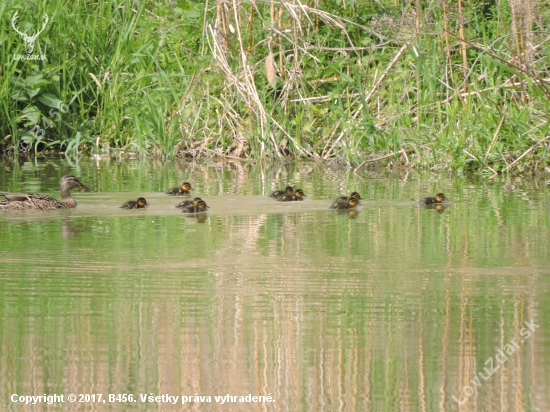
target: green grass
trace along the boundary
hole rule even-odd
[[[550,12],[542,8],[523,26],[504,0],[498,9],[477,1],[468,2],[461,19],[455,5],[447,4],[446,14],[438,1],[418,12],[410,5],[395,7],[394,1],[341,4],[324,2],[322,8],[290,11],[278,4],[257,3],[239,3],[237,11],[190,1],[49,2],[29,10],[10,0],[0,4],[0,60],[0,149],[4,151],[43,151],[51,148],[73,154],[87,153],[102,154],[120,150],[170,158],[177,156],[308,157],[319,159],[339,159],[354,166],[383,157],[381,165],[488,172],[533,170],[548,164],[548,119],[550,95],[548,45],[544,42]],[[46,54],[47,61],[16,61],[12,56],[25,53],[26,44],[10,23],[15,12],[19,11],[18,29],[31,33],[41,26],[44,12],[50,20],[37,38],[34,54]],[[277,68],[275,82],[270,83],[264,62],[271,51]],[[518,36],[510,31],[513,25],[534,46],[523,50]],[[460,21],[464,21],[465,43],[460,42]]]

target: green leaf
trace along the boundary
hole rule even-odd
[[[43,86],[47,85],[51,82],[46,79],[44,79],[43,75],[40,73],[36,74],[30,75],[26,78],[25,82],[26,84],[29,88],[39,88]]]
[[[197,18],[201,17],[201,13],[199,11],[195,10],[187,10],[185,13],[187,18],[191,19],[196,18]]]
[[[56,108],[58,108],[60,103],[61,103],[60,99],[56,96],[52,94],[48,93],[44,93],[38,97],[38,101],[49,107]]]
[[[354,82],[353,78],[352,78],[348,75],[344,73],[341,73],[341,80],[348,83],[352,83]]]
[[[33,97],[40,93],[40,87],[36,88],[27,88],[27,92],[29,95],[29,97]]]
[[[16,90],[12,93],[11,97],[13,100],[20,101],[27,101],[28,99],[27,94],[22,90]]]
[[[34,106],[29,106],[22,111],[22,114],[30,121],[35,125],[37,124],[40,118],[41,114],[40,110]]]

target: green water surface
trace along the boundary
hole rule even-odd
[[[0,162],[0,192],[46,193],[59,198],[59,179],[73,173],[95,190],[90,193],[72,192],[78,203],[77,209],[54,211],[0,211],[0,411],[156,410],[245,411],[550,411],[550,227],[549,188],[543,178],[492,179],[423,174],[361,172],[308,162],[279,164],[201,161],[168,162],[115,160],[22,160]],[[162,193],[188,180],[210,207],[208,214],[184,216],[174,205],[183,199]],[[336,213],[328,209],[333,198],[357,190],[364,199],[357,211]],[[302,188],[308,197],[302,202],[278,203],[266,195],[289,184]],[[64,403],[27,405],[12,402],[14,396],[65,394]],[[410,200],[442,192],[451,200],[444,208],[427,209]],[[270,396],[273,402],[220,402],[215,396],[247,396]],[[143,195],[151,206],[146,210],[122,210],[121,203]],[[179,396],[178,403],[142,402],[139,394]],[[95,401],[68,402],[68,394],[96,394]],[[131,394],[136,402],[109,402],[108,394]],[[496,372],[480,377],[492,358]],[[182,405],[181,396],[204,396]]]

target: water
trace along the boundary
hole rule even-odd
[[[209,161],[180,163],[46,160],[0,163],[0,189],[7,192],[38,192],[58,196],[59,178],[72,173],[95,190],[91,193],[72,192],[79,205],[72,211],[0,211],[0,411],[93,410],[347,411],[550,410],[550,350],[550,249],[549,190],[543,179],[493,180],[418,174],[361,173],[309,163],[271,164]],[[183,198],[165,195],[163,191],[189,180],[211,209],[205,216],[185,216],[173,206]],[[356,190],[365,198],[357,211],[338,213],[327,210],[332,198]],[[308,196],[305,202],[278,203],[266,196],[289,183],[302,188]],[[65,394],[64,403],[25,406],[11,401],[12,395]],[[443,192],[451,201],[445,209],[425,209],[410,200]],[[122,210],[118,206],[142,195],[152,205],[146,210]],[[140,394],[179,396],[177,407],[165,402],[142,402]],[[245,402],[225,397],[225,404],[214,396],[247,396],[271,396],[274,402]],[[132,394],[136,402],[109,402],[108,394]],[[97,394],[80,403],[67,401],[68,394]],[[211,396],[181,406],[181,396]]]

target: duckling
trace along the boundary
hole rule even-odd
[[[347,201],[337,202],[333,203],[330,207],[332,209],[348,209],[355,208],[358,204],[359,200],[353,197],[349,197]]]
[[[183,208],[189,206],[196,206],[198,202],[202,200],[200,197],[197,197],[192,200],[185,200],[176,205],[176,208]]]
[[[132,200],[128,201],[121,206],[121,208],[128,209],[138,209],[145,208],[149,206],[145,198],[141,197],[134,201]]]
[[[194,190],[189,182],[185,182],[180,186],[182,187],[176,187],[169,190],[165,192],[166,194],[173,195],[185,195],[189,194],[191,190]]]
[[[284,195],[277,199],[277,200],[285,202],[288,201],[302,201],[304,197],[307,197],[301,189],[297,189],[294,193],[293,195],[287,194]]]
[[[209,207],[203,200],[201,200],[197,202],[196,206],[194,205],[189,205],[182,208],[182,213],[197,213],[206,212]]]
[[[427,197],[421,200],[420,203],[423,204],[428,204],[443,203],[446,199],[445,195],[441,193],[439,193],[434,197]]]
[[[357,201],[362,200],[362,199],[359,193],[357,192],[352,192],[349,197],[347,196],[343,196],[339,197],[332,203],[331,208],[334,208],[334,204],[335,205],[340,202],[346,203],[347,202],[349,198],[355,198]]]
[[[292,186],[288,186],[283,190],[281,190],[273,191],[269,196],[277,199],[283,196],[287,195],[291,195],[291,197],[294,193],[294,190]]]
[[[206,202],[202,201],[199,201],[195,207],[195,212],[198,213],[202,212],[206,212],[209,207],[210,206],[207,206]]]
[[[0,209],[6,209],[25,210],[29,209],[46,210],[54,210],[64,208],[75,208],[77,204],[75,200],[71,196],[70,190],[76,188],[82,189],[86,191],[91,191],[91,188],[82,184],[74,175],[65,175],[60,182],[60,189],[62,200],[58,200],[50,196],[38,194],[4,194],[4,199],[0,200]]]

